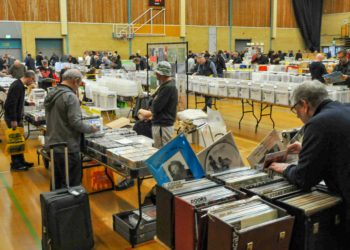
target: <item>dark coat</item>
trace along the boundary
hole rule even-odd
[[[24,105],[25,89],[24,85],[21,80],[15,80],[11,85],[8,91],[8,92],[4,107],[5,111],[5,120],[21,122],[22,121]]]
[[[167,82],[162,84],[161,84],[156,93],[153,101],[152,102],[152,113],[153,117],[152,120],[152,124],[160,126],[171,126],[175,123],[176,115],[178,100],[178,93],[174,79]]]
[[[336,83],[333,85],[348,85],[346,86],[350,87],[350,62],[349,60],[345,65],[340,64],[336,65],[335,69],[334,67],[334,72],[337,71],[338,71],[345,75],[348,75],[349,77],[346,81]]]
[[[342,196],[345,202],[347,211],[347,220],[350,220],[350,128],[350,106],[345,105],[331,100],[326,100],[320,104],[312,118],[305,124],[303,141],[302,145],[302,149],[299,155],[298,165],[290,165],[282,174],[291,182],[298,185],[305,190],[307,190],[324,180],[330,190]]]
[[[325,82],[324,78],[323,77],[324,74],[327,74],[327,71],[324,64],[322,62],[318,62],[314,61],[309,65],[309,69],[311,74],[312,80],[316,79],[323,83]]]
[[[36,68],[35,66],[35,62],[33,58],[31,57],[27,57],[27,59],[25,63],[26,67],[27,65],[27,70],[33,70],[35,73]]]

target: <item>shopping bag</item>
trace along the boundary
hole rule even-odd
[[[24,153],[25,149],[25,145],[24,130],[22,127],[18,127],[14,130],[10,128],[5,131],[5,135],[7,143],[5,147],[5,153],[12,155],[20,154]]]

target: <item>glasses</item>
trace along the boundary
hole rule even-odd
[[[292,106],[290,110],[291,110],[292,113],[297,114],[296,107],[299,103],[300,105],[300,101],[297,102],[297,103]]]

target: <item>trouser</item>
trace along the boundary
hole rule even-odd
[[[160,148],[164,146],[167,142],[171,140],[174,131],[174,127],[172,126],[162,127],[158,125],[153,125],[152,123],[152,135],[154,142],[154,147],[156,148]]]
[[[80,152],[76,152],[74,153],[69,153],[68,155],[69,177],[69,186],[76,186],[81,185],[82,177],[82,168],[81,161]],[[55,181],[55,188],[58,189],[67,187],[66,181],[65,164],[65,158],[64,153],[56,153],[55,151],[54,155]]]
[[[212,97],[210,96],[205,96],[205,107],[204,108],[206,111],[207,107],[211,108],[212,106]]]
[[[15,168],[15,167],[19,167],[22,166],[23,162],[25,162],[24,155],[22,154],[18,154],[16,155],[11,155],[11,166]],[[8,128],[12,128],[11,125],[11,121],[9,119],[5,117],[5,121]],[[17,121],[18,125],[18,127],[23,127],[23,121]]]

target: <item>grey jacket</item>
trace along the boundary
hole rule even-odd
[[[81,133],[92,133],[92,127],[82,121],[82,115],[78,98],[72,89],[64,85],[59,85],[54,90],[49,93],[44,102],[45,108],[47,130],[45,140],[46,146],[56,143],[63,142],[67,142],[69,153],[80,152],[80,147]],[[63,152],[63,148],[59,148],[54,152]]]

